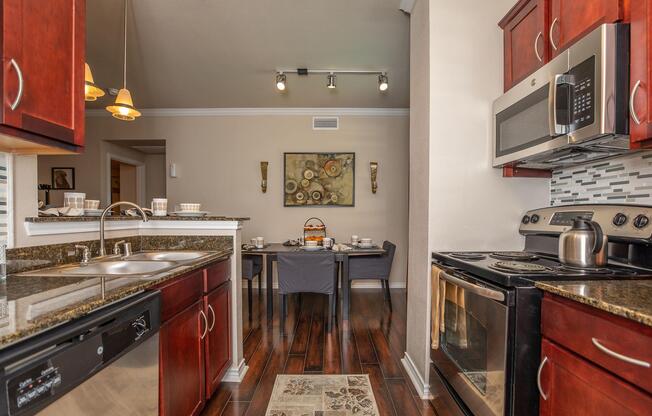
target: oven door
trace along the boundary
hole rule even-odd
[[[485,284],[462,272],[443,269],[438,278],[440,282],[439,291],[439,346],[434,344],[430,354],[434,364],[447,383],[475,416],[494,415],[504,415],[509,391],[506,386],[507,378],[508,329],[510,293],[506,290]]]

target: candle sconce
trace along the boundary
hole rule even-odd
[[[265,161],[261,161],[260,164],[262,180],[261,183],[261,189],[263,193],[266,193],[267,189],[268,168],[268,166],[269,162]]]
[[[376,194],[378,186],[377,179],[378,166],[378,162],[370,162],[371,187],[372,193]]]

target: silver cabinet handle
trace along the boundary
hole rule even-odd
[[[504,293],[485,287],[474,284],[462,279],[453,276],[443,271],[440,274],[440,278],[471,292],[483,297],[498,301],[504,301],[505,297]]]
[[[542,57],[539,53],[538,49],[539,39],[543,36],[543,32],[539,32],[535,39],[534,46],[534,48],[535,54],[539,62],[543,62],[543,58]]]
[[[17,62],[12,58],[10,61],[10,65],[14,67],[18,78],[18,90],[17,95],[14,101],[10,106],[10,108],[13,112],[17,108],[21,101],[23,95],[24,83],[23,75],[21,70]]]
[[[634,103],[637,91],[640,86],[641,82],[641,80],[637,80],[637,81],[632,89],[630,96],[629,103],[629,108],[631,117],[636,124],[640,126],[641,122],[636,112],[635,107],[635,103]]]
[[[544,393],[542,388],[541,381],[541,375],[544,367],[548,360],[548,356],[544,356],[537,371],[537,386],[540,396],[544,399],[542,400],[547,401],[548,396]]]
[[[204,339],[208,331],[209,326],[208,324],[208,320],[206,316],[203,311],[201,311],[199,312],[203,320],[205,325],[204,330],[201,336],[200,335],[200,339]]]
[[[651,364],[645,361],[640,360],[625,356],[609,349],[600,343],[596,338],[591,338],[592,342],[594,346],[604,353],[610,356],[625,362],[647,368],[651,368]]]
[[[555,51],[556,50],[559,49],[558,48],[553,39],[553,30],[556,23],[558,23],[558,18],[555,18],[551,24],[550,26],[549,33],[549,38],[551,45]]]
[[[209,328],[209,331],[212,331],[216,322],[216,315],[214,310],[211,305],[208,305],[208,308],[211,313],[212,317],[212,322]]]

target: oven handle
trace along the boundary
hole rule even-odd
[[[467,281],[451,275],[446,272],[442,270],[440,274],[440,278],[465,289],[473,293],[486,298],[502,302],[505,301],[505,297],[504,293],[471,283]]]

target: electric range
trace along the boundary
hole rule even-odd
[[[616,205],[577,205],[543,208],[530,211],[523,216],[518,231],[526,238],[522,251],[493,251],[437,252],[432,254],[436,275],[432,317],[436,321],[433,327],[431,357],[435,370],[462,411],[469,415],[482,416],[538,414],[538,392],[536,386],[536,374],[540,356],[540,315],[542,292],[533,286],[537,281],[584,280],[652,279],[652,226],[649,221],[640,221],[641,217],[652,218],[652,206]],[[576,268],[563,265],[558,258],[559,235],[572,226],[573,219],[578,217],[598,222],[608,239],[608,265],[598,268]]]

